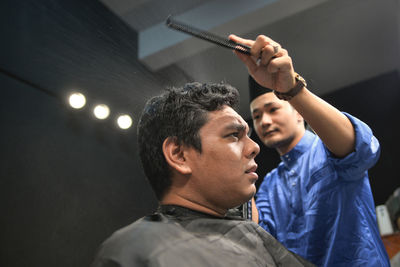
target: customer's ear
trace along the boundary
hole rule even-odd
[[[190,174],[192,170],[191,169],[186,158],[185,157],[185,152],[186,146],[182,145],[177,141],[176,137],[169,137],[164,140],[162,147],[163,153],[166,160],[169,166],[174,169],[178,172],[182,174]]]

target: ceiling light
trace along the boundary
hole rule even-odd
[[[123,115],[119,116],[117,120],[118,126],[122,129],[126,129],[130,128],[132,124],[132,120],[130,116],[125,114],[126,115]]]
[[[105,119],[109,116],[110,112],[110,110],[107,105],[103,104],[100,104],[96,106],[93,111],[96,118],[101,119],[101,120]]]
[[[69,96],[69,103],[71,107],[75,109],[79,109],[85,106],[86,102],[86,99],[84,95],[80,93],[74,93]]]

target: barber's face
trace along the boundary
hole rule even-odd
[[[208,121],[199,131],[202,147],[201,154],[193,149],[190,153],[190,161],[192,172],[190,179],[203,201],[208,205],[217,209],[228,209],[239,205],[250,199],[254,195],[256,191],[255,183],[258,177],[255,173],[257,166],[254,160],[255,156],[259,153],[259,146],[247,136],[248,130],[248,126],[241,116],[235,112],[232,108],[226,106],[221,110],[210,112],[208,116]]]
[[[302,132],[301,129],[304,128],[302,118],[294,108],[286,101],[278,99],[275,94],[271,92],[259,96],[252,101],[250,105],[250,108],[253,120],[253,124],[256,132],[261,141],[268,147],[277,149],[282,154],[287,152],[294,146]]]

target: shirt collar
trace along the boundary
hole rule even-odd
[[[307,130],[306,130],[303,136],[293,149],[292,149],[287,153],[283,155],[280,157],[282,161],[287,167],[292,168],[295,163],[300,156],[309,149],[315,137],[315,135],[311,132]]]

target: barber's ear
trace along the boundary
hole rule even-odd
[[[168,164],[169,165],[178,172],[182,174],[190,174],[192,170],[191,169],[186,158],[185,157],[185,152],[186,146],[180,145],[174,137],[169,137],[164,140],[162,147],[163,153],[166,160]]]
[[[304,123],[304,118],[303,118],[301,114],[300,116],[300,113],[296,111],[297,115],[297,122],[301,123],[299,122]]]

